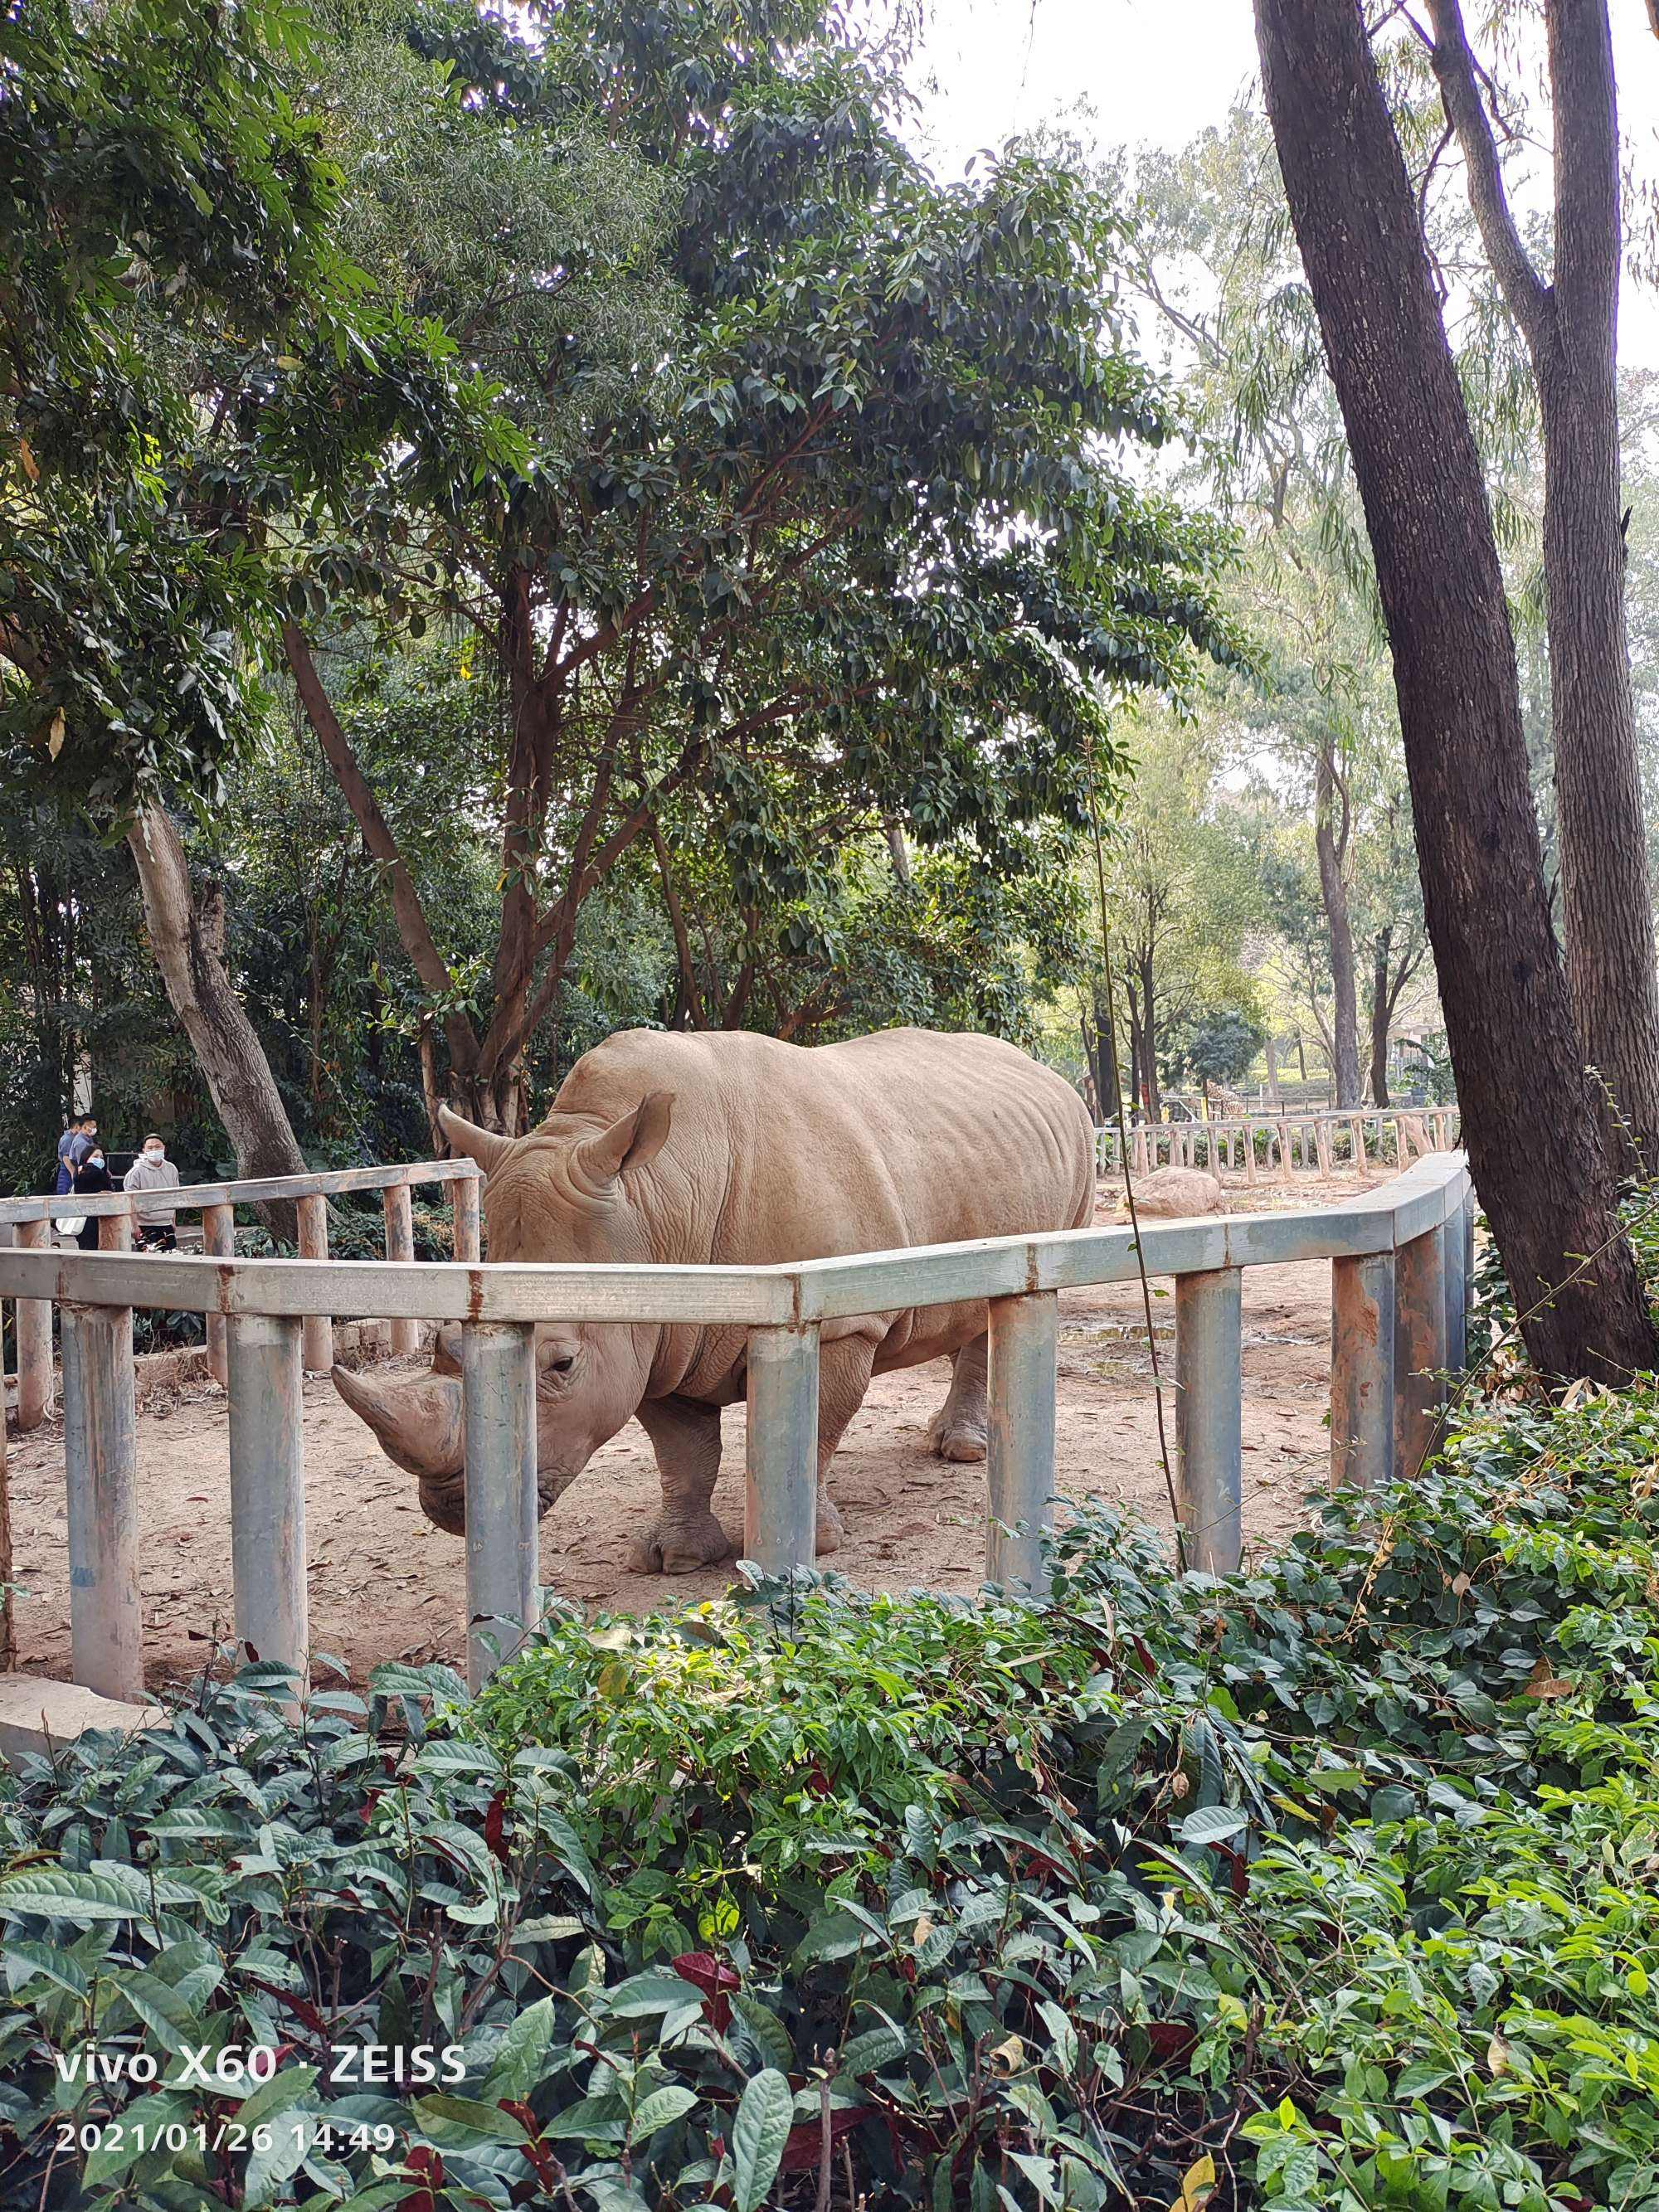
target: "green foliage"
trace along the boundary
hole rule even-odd
[[[191,436],[189,397],[164,374],[145,343],[142,324],[151,312],[211,313],[264,351],[295,292],[323,280],[319,246],[333,189],[313,132],[289,107],[276,56],[293,53],[301,21],[277,0],[222,14],[185,0],[135,0],[88,18],[56,0],[27,0],[0,23],[0,191],[9,213],[0,236],[0,287],[7,299],[8,359],[0,376],[0,740],[12,748],[12,763],[106,805],[166,775],[207,783],[240,729],[240,694],[233,648],[249,580],[237,549],[209,542],[169,476],[177,446]]]
[[[810,2203],[827,2142],[834,2203],[851,2179],[872,2204],[1007,2208],[1220,2202],[1336,2212],[1416,2203],[1552,2212],[1659,2203],[1659,1907],[1655,1898],[1659,1400],[1647,1386],[1560,1410],[1482,1413],[1420,1480],[1369,1502],[1346,1495],[1259,1572],[1175,1583],[1158,1542],[1096,1510],[1059,1540],[1052,1604],[873,1599],[808,1582],[641,1623],[557,1618],[473,1707],[446,1670],[380,1669],[368,1704],[331,1690],[291,1729],[271,1669],[252,1668],[126,1747],[90,1738],[9,1786],[0,1909],[9,1925],[0,2106],[21,2202],[165,2207],[203,2200],[434,2208],[555,2196],[597,2208]],[[58,2119],[269,2121],[254,2156],[108,2147],[49,2166]],[[336,2044],[459,2045],[460,2079],[364,2091],[329,2079]],[[50,2058],[87,2038],[157,2056],[164,2078],[148,2092],[60,2081]],[[185,2081],[185,2045],[281,2046],[275,2081],[209,2097]],[[392,2130],[380,2155],[345,2141],[347,2122]]]
[[[708,995],[815,1029],[860,994],[830,940],[862,892],[842,863],[891,832],[1002,879],[1046,860],[1052,824],[1081,819],[1085,753],[1109,781],[1121,768],[1107,710],[1134,692],[1183,693],[1201,665],[1235,649],[1211,602],[1225,537],[1139,486],[1127,457],[1169,437],[1173,418],[1109,307],[1125,217],[1066,158],[1011,147],[963,185],[940,186],[906,149],[893,121],[902,93],[892,53],[854,40],[833,8],[745,9],[741,37],[719,10],[635,11],[590,0],[550,12],[532,36],[462,8],[425,16],[411,35],[427,76],[386,29],[359,35],[335,71],[345,231],[408,308],[435,314],[495,380],[526,451],[464,470],[447,422],[396,410],[319,477],[290,542],[289,607],[313,640],[344,623],[401,643],[441,617],[476,635],[495,709],[487,811],[503,908],[481,1006],[455,970],[446,1042],[464,1086],[503,1098],[572,962],[580,905],[635,844],[665,838],[676,874],[702,875]],[[353,118],[391,98],[419,118],[390,158]],[[493,210],[482,255],[471,237],[481,207]]]
[[[1200,1013],[1179,1027],[1165,1046],[1165,1064],[1179,1073],[1189,1074],[1202,1084],[1222,1085],[1240,1082],[1252,1066],[1265,1041],[1266,1030],[1249,1012],[1225,1006]]]

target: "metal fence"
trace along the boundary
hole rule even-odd
[[[1445,1374],[1462,1368],[1474,1202],[1462,1157],[1439,1153],[1340,1207],[1146,1225],[1138,1256],[1128,1229],[1091,1229],[824,1259],[779,1267],[479,1264],[477,1171],[466,1161],[187,1188],[168,1197],[178,1211],[202,1210],[212,1238],[204,1257],[132,1253],[130,1199],[76,1200],[77,1209],[103,1216],[99,1253],[50,1249],[46,1224],[64,1200],[0,1200],[0,1218],[40,1232],[0,1253],[0,1296],[15,1298],[36,1397],[51,1385],[52,1306],[58,1306],[62,1357],[73,1680],[113,1698],[137,1699],[143,1689],[139,1559],[142,1529],[132,1353],[132,1309],[199,1311],[219,1333],[228,1393],[234,1630],[260,1656],[303,1667],[308,1645],[301,1396],[304,1370],[327,1364],[325,1338],[334,1319],[390,1319],[398,1348],[412,1349],[420,1322],[459,1323],[462,1340],[469,1677],[476,1686],[538,1607],[534,1337],[539,1322],[720,1323],[748,1330],[745,1555],[776,1572],[814,1558],[819,1334],[826,1322],[983,1297],[988,1305],[990,1410],[986,1507],[988,1577],[1011,1588],[1039,1590],[1054,1486],[1058,1291],[1153,1275],[1176,1278],[1176,1429],[1180,1501],[1191,1565],[1219,1572],[1237,1565],[1242,1541],[1242,1270],[1328,1257],[1333,1261],[1332,1479],[1370,1484],[1419,1465],[1431,1439]],[[327,1194],[379,1188],[386,1193],[387,1260],[328,1261],[320,1223]],[[231,1209],[238,1203],[296,1197],[311,1226],[300,1259],[231,1257]],[[422,1182],[454,1182],[457,1261],[417,1264],[410,1257],[409,1186]]]
[[[1270,1178],[1293,1184],[1298,1172],[1331,1180],[1346,1167],[1358,1174],[1371,1163],[1403,1169],[1413,1160],[1451,1149],[1459,1127],[1458,1109],[1451,1107],[1334,1110],[1316,1114],[1250,1115],[1237,1118],[1136,1123],[1128,1131],[1131,1171],[1143,1175],[1164,1165],[1240,1170],[1249,1186]],[[1122,1141],[1117,1127],[1109,1124],[1096,1130],[1097,1170],[1103,1173],[1121,1173]]]

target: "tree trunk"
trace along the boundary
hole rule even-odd
[[[1155,999],[1155,981],[1150,960],[1143,964],[1141,997],[1143,1036],[1141,1054],[1149,1119],[1156,1122],[1162,1118],[1161,1089],[1157,1059]]]
[[[1267,1091],[1269,1103],[1276,1109],[1280,1102],[1279,1079],[1275,1041],[1270,1033],[1264,1041]]]
[[[1630,1243],[1618,1230],[1611,1171],[1585,1083],[1564,977],[1552,936],[1526,759],[1512,638],[1479,458],[1435,295],[1410,182],[1389,116],[1357,0],[1255,0],[1267,100],[1289,203],[1362,495],[1391,648],[1425,901],[1472,1168],[1513,1290],[1529,1356],[1546,1374],[1614,1379],[1652,1364],[1658,1350]]]
[[[1516,228],[1457,0],[1429,0],[1435,30],[1434,64],[1444,107],[1465,157],[1470,198],[1488,257],[1531,357],[1540,399],[1545,464],[1544,562],[1559,858],[1567,989],[1583,1054],[1599,1073],[1615,1165],[1659,1165],[1659,988],[1625,605],[1625,551],[1620,521],[1616,333],[1622,245],[1617,92],[1606,0],[1546,0],[1553,129],[1554,254],[1551,283],[1540,278]]]
[[[1563,361],[1541,375],[1545,453],[1544,552],[1563,931],[1568,989],[1583,1052],[1610,1094],[1615,1162],[1659,1170],[1659,990],[1656,989],[1652,906],[1625,615],[1623,542],[1620,526],[1618,435],[1609,358],[1605,365]]]
[[[222,902],[199,907],[194,899],[185,850],[171,820],[154,806],[137,817],[126,837],[139,877],[149,941],[173,1007],[185,1031],[232,1145],[240,1177],[264,1177],[303,1174],[307,1168],[264,1052],[224,967]],[[272,1233],[290,1243],[297,1239],[295,1209],[286,1205],[259,1209]]]
[[[1388,1083],[1388,1052],[1391,1009],[1389,985],[1391,933],[1386,928],[1379,932],[1373,945],[1373,969],[1370,1018],[1370,1079],[1374,1105],[1387,1109],[1390,1103]]]
[[[1355,955],[1345,869],[1349,827],[1346,793],[1340,791],[1330,738],[1322,741],[1316,774],[1315,839],[1322,897],[1326,919],[1333,982],[1332,1066],[1336,1104],[1346,1107],[1358,1101],[1358,1004]],[[1333,817],[1340,801],[1340,830]]]

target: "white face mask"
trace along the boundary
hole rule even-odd
[[[163,1157],[163,1149],[158,1146],[148,1146],[144,1148],[143,1156],[146,1160],[153,1163],[159,1162]]]

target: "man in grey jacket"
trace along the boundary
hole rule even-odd
[[[177,1189],[180,1182],[179,1170],[167,1156],[164,1140],[153,1132],[144,1138],[142,1151],[123,1178],[123,1187],[128,1193],[139,1194],[136,1210],[140,1241],[144,1249],[170,1251],[177,1249],[173,1209],[162,1202],[147,1200],[143,1194]]]

